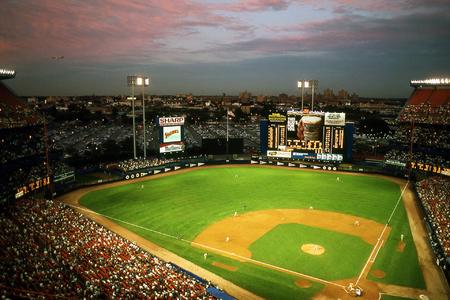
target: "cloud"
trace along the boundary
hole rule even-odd
[[[237,61],[267,56],[288,55],[295,56],[355,53],[359,55],[415,52],[429,55],[449,51],[449,29],[450,25],[448,9],[443,9],[446,0],[400,0],[396,1],[386,0],[307,0],[301,1],[279,0],[243,0],[230,2],[192,1],[185,0],[145,1],[100,0],[84,1],[23,0],[19,1],[3,0],[2,5],[2,17],[0,21],[0,57],[8,63],[23,64],[47,60],[52,64],[51,57],[65,55],[64,64],[69,61],[83,63],[116,63],[132,65],[160,63],[183,63]]]
[[[251,12],[271,10],[284,10],[288,8],[294,1],[290,0],[241,0],[234,3],[223,4],[219,4],[212,7],[219,10],[234,12]]]
[[[0,55],[10,60],[19,59],[42,59],[56,55],[63,55],[69,59],[92,60],[111,60],[117,57],[151,57],[155,59],[167,50],[168,40],[195,32],[191,28],[224,28],[234,32],[251,31],[251,27],[236,19],[217,14],[201,3],[184,0],[146,1],[123,1],[119,0],[99,1],[55,1],[51,0],[33,1],[7,1],[2,4],[2,15],[7,17],[0,18]]]
[[[389,19],[351,14],[344,15],[329,19],[285,26],[274,30],[277,34],[272,37],[256,38],[219,45],[214,50],[215,52],[232,53],[236,57],[236,53],[245,53],[257,56],[274,55],[299,55],[315,53],[334,54],[356,53],[360,55],[383,55],[387,54],[406,55],[418,54],[425,55],[444,55],[450,51],[450,31],[446,30],[450,27],[450,16],[442,10],[433,12],[417,13]]]

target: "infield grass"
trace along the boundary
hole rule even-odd
[[[400,195],[400,189],[397,184],[377,177],[304,171],[285,168],[266,168],[245,166],[243,167],[199,168],[185,173],[175,173],[170,176],[150,178],[146,181],[92,192],[82,197],[81,204],[99,213],[173,236],[191,241],[208,226],[226,217],[230,217],[236,211],[243,213],[250,211],[278,208],[308,208],[312,206],[318,210],[334,211],[370,219],[384,224]],[[208,256],[208,263],[203,261],[203,251],[194,248],[188,243],[133,226],[118,223],[130,230],[195,263],[257,294],[269,299],[298,299],[299,295],[307,300],[324,286],[315,283],[309,289],[301,289],[295,285],[296,277],[247,263],[241,263],[219,255],[213,255],[216,260],[239,268],[234,273],[211,265]],[[292,260],[287,264],[278,259],[273,259],[270,254],[273,250],[268,245],[276,242],[276,233],[269,234],[253,245],[256,257],[262,261],[269,261],[276,265],[290,269],[299,270],[306,274],[315,272],[313,263],[306,264],[293,253],[287,252],[284,257]],[[414,245],[410,247],[414,255],[401,255],[400,260],[386,261],[390,255],[381,253],[383,269],[392,273],[392,278],[385,277],[387,282],[400,282],[408,286],[420,286],[421,274],[412,278],[402,275],[401,271],[405,263],[414,265],[415,270],[419,270]],[[319,275],[334,279],[351,277],[360,272],[361,261],[366,260],[371,249],[359,244],[353,254],[359,258],[351,265],[341,267],[344,269],[324,267]],[[407,236],[411,236],[406,216],[402,205],[403,213],[399,213],[397,225],[402,226],[399,230]],[[279,229],[287,235],[298,236],[298,230],[304,229],[297,224],[294,228]],[[327,243],[325,234],[321,242]],[[338,175],[341,181],[335,180]],[[393,228],[393,233],[398,234]]]
[[[360,238],[338,232],[297,224],[285,224],[277,226],[254,243],[249,247],[253,254],[252,258],[261,261],[288,269],[331,281],[340,279],[357,277],[372,249],[371,245],[365,242]],[[313,255],[305,253],[300,249],[303,244],[315,244],[324,247],[325,251],[322,255]]]

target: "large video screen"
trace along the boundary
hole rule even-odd
[[[177,142],[181,141],[181,126],[165,126],[167,127],[163,127],[163,143],[166,143]]]
[[[343,159],[344,147],[344,137],[345,117],[345,113],[307,113],[296,111],[289,111],[285,114],[273,114],[269,116],[268,135],[268,151],[268,156],[284,158],[305,159],[312,159],[332,161],[340,161]]]

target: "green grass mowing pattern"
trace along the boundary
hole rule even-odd
[[[390,223],[392,229],[388,239],[380,251],[372,267],[372,270],[380,269],[386,273],[385,278],[376,278],[369,273],[369,280],[385,283],[424,289],[426,287],[421,269],[417,262],[418,262],[416,247],[414,243],[405,209],[403,205],[399,205]],[[405,247],[403,252],[397,251],[398,243],[400,242],[402,233],[404,236]]]
[[[279,168],[246,167],[201,168],[185,173],[176,173],[171,176],[151,179],[147,181],[92,192],[82,197],[81,204],[102,214],[188,240],[192,240],[209,225],[231,215],[236,211],[240,213],[257,210],[277,208],[307,208],[312,206],[316,209],[341,212],[370,219],[384,223],[400,194],[399,186],[387,180],[374,177],[339,174],[340,182],[336,182],[336,175],[331,173],[313,172]],[[135,227],[125,226],[131,230],[194,262],[197,255],[194,248],[181,245],[182,241],[177,241],[141,230]],[[252,282],[260,277],[258,268],[255,274],[248,273],[245,281],[240,277],[241,269],[227,278],[239,285],[245,287],[252,285],[252,291],[267,298],[265,285]],[[276,271],[267,270],[276,277]],[[417,264],[416,260],[408,263]],[[144,189],[140,188],[144,183]]]
[[[294,271],[331,281],[340,279],[357,277],[372,249],[371,245],[359,238],[345,234],[328,230],[297,224],[284,224],[277,226],[258,240],[253,243],[250,247],[253,259],[261,261],[288,269]],[[316,256],[305,253],[300,249],[302,244],[315,244],[323,246],[326,251],[321,255]]]

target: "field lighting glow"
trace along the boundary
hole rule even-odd
[[[13,75],[15,74],[15,70],[5,69],[0,69],[0,74],[3,75]]]
[[[450,83],[450,78],[428,78],[430,79],[418,80],[412,80],[410,81],[410,85],[414,86],[427,85],[449,85]]]
[[[0,79],[7,79],[14,78],[16,75],[16,71],[11,69],[7,69],[1,68],[0,71]]]
[[[136,79],[136,86],[149,86],[150,82],[150,78],[149,77],[137,76]]]
[[[310,86],[310,81],[308,80],[300,80],[302,81],[298,81],[298,88],[309,88]]]

